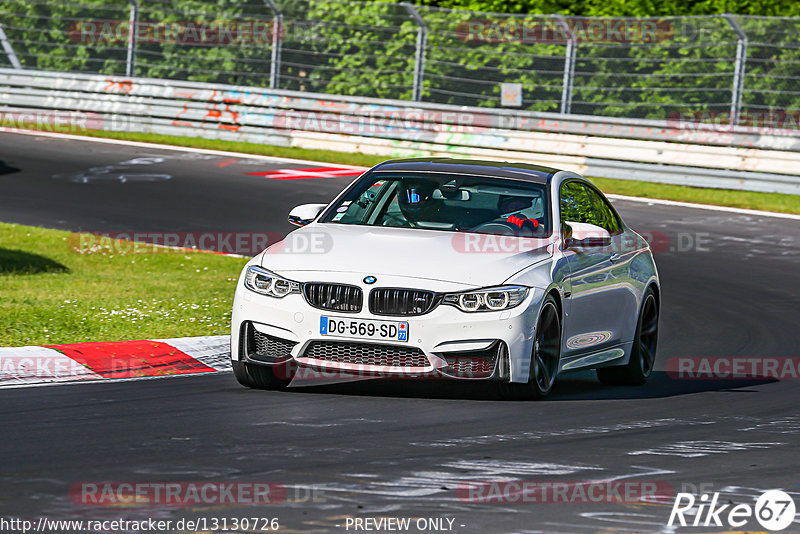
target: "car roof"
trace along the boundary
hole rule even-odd
[[[523,163],[466,159],[446,158],[411,158],[385,161],[371,170],[382,172],[436,172],[458,174],[463,174],[523,180],[537,183],[546,184],[549,180],[559,169],[531,164]]]

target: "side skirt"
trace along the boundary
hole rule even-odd
[[[562,360],[559,368],[559,372],[568,372],[592,368],[611,366],[624,365],[628,363],[632,348],[633,341],[624,343],[587,354],[574,356],[566,360]]]

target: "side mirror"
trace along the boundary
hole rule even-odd
[[[298,227],[306,226],[315,220],[327,205],[325,204],[305,204],[296,207],[291,210],[288,216],[288,222]]]
[[[603,247],[611,245],[611,236],[609,232],[603,228],[592,224],[566,221],[562,230],[564,248]]]

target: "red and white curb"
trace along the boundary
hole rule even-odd
[[[151,378],[178,375],[230,371],[230,336],[205,336],[181,338],[111,342],[93,342],[42,346],[0,347],[0,387],[37,385],[54,383]]]

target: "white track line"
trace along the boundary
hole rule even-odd
[[[660,199],[655,199],[640,197],[635,197],[612,194],[606,194],[608,198],[613,199],[659,205],[682,207],[740,214],[754,216],[784,218],[794,220],[800,220],[800,214],[794,214],[764,211],[714,205],[693,203]]]
[[[326,162],[259,155],[218,150],[140,142],[58,133],[0,127],[0,133],[13,133],[25,135],[50,137],[135,147],[178,151],[230,157],[297,164],[326,165],[334,165],[355,170],[367,170],[365,167]],[[713,205],[639,197],[609,194],[608,198],[636,202],[715,211],[762,217],[769,217],[800,220],[800,215]]]
[[[356,166],[341,164],[332,164],[328,162],[287,158],[209,149],[160,144],[156,143],[141,142],[77,135],[54,132],[45,132],[34,130],[24,130],[4,127],[0,127],[0,133],[9,133],[34,136],[39,136],[92,142],[135,147],[215,155],[245,159],[251,159],[296,164],[312,164],[318,166],[329,165],[356,170],[366,170],[367,167]]]

